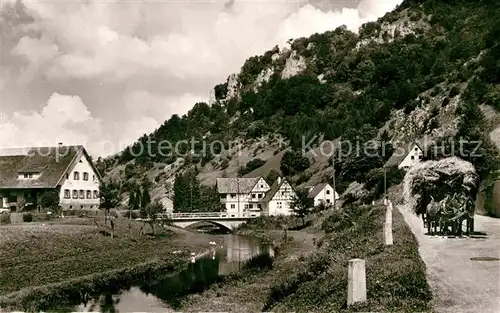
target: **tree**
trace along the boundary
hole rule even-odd
[[[301,218],[303,226],[305,226],[305,217],[310,211],[310,210],[313,206],[313,200],[308,197],[308,191],[305,189],[301,189],[296,192],[296,193],[292,201],[291,206],[292,210],[294,214]]]
[[[100,204],[100,208],[105,210],[104,227],[106,227],[110,209],[117,207],[121,201],[121,184],[115,181],[111,180],[109,181],[102,181],[100,188],[100,198],[101,202]],[[114,237],[114,225],[113,220],[109,219],[112,232],[111,236]]]
[[[106,210],[109,212],[109,210],[116,207],[120,204],[121,200],[121,184],[115,181],[111,180],[109,181],[102,181],[100,188],[100,198],[101,202],[99,207]]]
[[[204,203],[201,199],[200,187],[200,183],[197,177],[196,171],[190,170],[182,174],[178,174],[174,183],[174,207],[176,211],[189,212],[195,210],[203,210]]]
[[[268,173],[266,177],[266,180],[269,185],[271,185],[280,177],[280,173],[277,171],[273,169],[271,169]]]
[[[140,214],[142,218],[147,218],[150,226],[154,236],[155,234],[155,224],[157,223],[159,216],[159,214],[164,212],[164,209],[162,204],[160,201],[156,200],[155,202],[149,203],[141,208]]]
[[[50,190],[42,193],[39,202],[43,209],[44,208],[49,209],[52,211],[56,211],[57,214],[61,213],[60,212],[60,205],[59,207],[60,200],[58,192],[54,190]]]
[[[301,153],[303,152],[299,150],[286,151],[281,161],[280,168],[281,172],[286,176],[290,176],[302,171],[306,170],[310,165],[309,159]]]
[[[145,208],[147,205],[151,203],[151,198],[148,184],[143,184],[142,189],[141,204],[141,208]]]

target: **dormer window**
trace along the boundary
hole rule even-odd
[[[24,176],[25,179],[33,179],[33,174],[31,173],[25,173]]]
[[[75,180],[79,180],[80,178],[79,172],[74,172],[73,178],[74,177],[73,179]]]

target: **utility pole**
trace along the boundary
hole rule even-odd
[[[240,209],[240,199],[239,182],[239,170],[240,166],[239,159],[237,161],[237,193],[238,209],[238,216],[242,215],[241,214]]]
[[[336,207],[336,179],[335,162],[335,155],[334,153],[332,157],[333,181],[333,208],[335,211]]]
[[[387,204],[387,179],[386,175],[387,173],[387,169],[384,165],[384,204]]]

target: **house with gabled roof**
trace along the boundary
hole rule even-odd
[[[385,168],[394,167],[396,166],[400,169],[408,169],[414,164],[421,161],[424,155],[424,148],[421,142],[415,141],[396,147],[395,150],[390,158],[384,165]]]
[[[45,191],[54,190],[59,194],[61,206],[66,209],[98,208],[100,203],[99,190],[101,176],[95,168],[89,155],[83,146],[65,146],[61,145],[54,147],[35,147],[16,149],[0,149],[0,208],[16,211],[28,210],[39,207],[38,199]]]
[[[327,206],[333,204],[334,196],[337,201],[340,198],[337,192],[327,183],[321,183],[309,188],[308,197],[313,200],[314,206],[318,206],[322,203]]]
[[[270,188],[267,182],[262,177],[244,178],[236,177],[238,178],[217,178],[216,183],[216,189],[220,196],[222,208],[232,217],[240,215],[244,213],[260,212],[262,210],[261,201],[264,197],[266,193]]]
[[[296,193],[292,186],[289,184],[287,180],[279,177],[272,185],[261,202],[262,203],[263,213],[270,216],[285,215],[293,215],[292,204],[296,195]]]

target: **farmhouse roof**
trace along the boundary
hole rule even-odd
[[[419,141],[415,141],[396,147],[395,150],[389,160],[385,163],[383,167],[390,167],[397,166],[404,160],[415,145],[421,150],[424,151],[422,143],[418,142]]]
[[[80,145],[76,146],[40,147],[27,148],[22,150],[6,149],[0,153],[0,189],[16,189],[39,188],[53,188],[57,187],[68,170],[84,155],[89,158],[87,153],[83,146]],[[25,173],[40,173],[40,178],[29,180],[20,180],[19,175]],[[100,175],[91,163],[91,164],[99,179],[101,179]]]
[[[315,185],[309,192],[308,197],[310,198],[314,198],[328,185],[330,185],[327,183],[322,183]]]
[[[232,193],[237,194],[245,194],[250,193],[261,177],[256,177],[252,178],[217,178],[216,182],[217,188],[218,193],[223,194],[228,194]]]
[[[271,201],[274,196],[285,182],[287,182],[285,178],[282,178],[281,181],[278,179],[274,182],[264,197],[260,202],[264,203],[267,202]],[[293,186],[292,189],[293,191]]]

